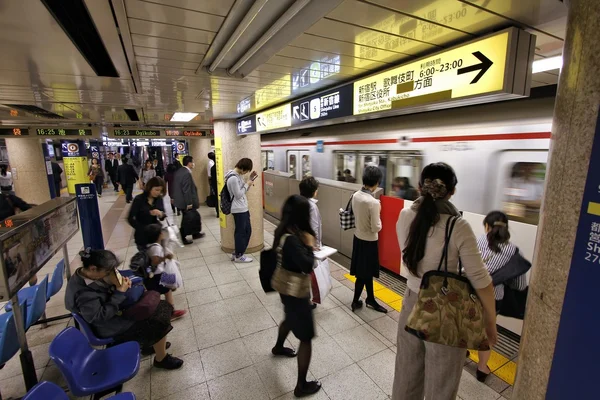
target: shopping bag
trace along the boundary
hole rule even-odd
[[[181,274],[179,268],[179,262],[175,260],[171,259],[166,259],[164,263],[164,269],[161,275],[160,281],[160,285],[161,285],[173,290],[179,288],[183,283]]]
[[[311,289],[313,298],[312,299],[313,303],[321,304],[323,300],[327,297],[332,288],[332,284],[330,272],[329,264],[327,259],[323,260],[317,261],[317,265],[311,273]]]

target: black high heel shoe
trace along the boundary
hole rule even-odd
[[[484,383],[485,383],[486,380],[491,373],[491,369],[489,374],[482,371],[477,368],[476,373],[476,378],[479,382]],[[489,367],[488,368],[489,370]]]
[[[358,301],[353,301],[351,305],[351,308],[353,312],[357,309],[362,308],[363,304],[364,303],[360,300],[356,300]]]
[[[378,312],[385,313],[389,312],[388,311],[388,310],[376,302],[366,302],[366,306]]]

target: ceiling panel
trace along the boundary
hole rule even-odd
[[[152,65],[163,66],[182,69],[186,69],[191,71],[195,71],[198,66],[198,63],[190,62],[184,62],[176,60],[154,58],[138,56],[136,58],[138,65]]]
[[[131,34],[139,34],[157,37],[174,39],[183,41],[187,41],[195,43],[210,44],[214,38],[215,33],[202,29],[182,27],[159,23],[155,23],[138,19],[130,18],[128,21]]]
[[[227,15],[235,0],[147,0],[144,2],[166,5],[194,11],[203,12],[216,15],[223,16],[223,17]]]
[[[304,49],[300,53],[297,48],[287,46],[276,55],[283,57],[294,59],[299,61],[302,67],[306,67],[307,68],[317,61],[322,67],[330,66],[335,67],[339,66],[344,67],[349,67],[363,69],[377,69],[390,65],[388,64],[371,60],[361,59],[351,56],[349,56]]]
[[[555,0],[540,0],[534,1],[512,0],[494,0],[490,1],[470,0],[463,0],[466,2],[471,3],[500,15],[516,20],[524,24],[534,27],[562,17],[566,15],[567,7],[563,1]]]
[[[135,46],[146,47],[167,50],[197,54],[205,54],[210,45],[170,39],[133,34],[132,37],[132,41]]]
[[[149,21],[158,22],[166,24],[191,28],[201,28],[208,31],[217,32],[221,25],[224,19],[223,17],[204,13],[191,11],[179,8],[167,6],[136,0],[125,0],[126,9],[129,17]]]
[[[185,52],[175,51],[145,47],[134,46],[134,51],[136,56],[181,61],[185,61],[199,64],[202,59],[203,54],[190,53]]]

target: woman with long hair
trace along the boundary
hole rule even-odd
[[[280,325],[276,345],[272,348],[272,353],[277,356],[298,357],[298,373],[297,382],[294,392],[295,396],[302,397],[315,393],[320,390],[321,386],[319,382],[306,380],[312,352],[312,339],[315,334],[313,317],[309,291],[306,297],[301,298],[279,293],[284,306],[285,318]],[[313,268],[315,259],[313,251],[315,246],[315,234],[310,223],[310,205],[307,199],[299,195],[292,195],[286,201],[283,207],[281,221],[275,231],[273,249],[281,246],[281,268],[296,274],[303,274],[309,279],[309,275]],[[283,346],[290,330],[300,342],[297,355],[292,349]]]
[[[92,158],[90,167],[88,171],[88,175],[90,179],[95,185],[96,190],[98,195],[98,197],[102,197],[102,193],[104,178],[104,174],[101,166],[97,158]]]
[[[407,287],[399,320],[397,339],[398,350],[396,357],[396,363],[392,399],[397,400],[452,400],[456,398],[465,358],[465,349],[447,346],[424,341],[405,331],[408,318],[416,303],[421,284],[421,279],[426,272],[437,270],[446,243],[446,225],[453,217],[460,217],[460,212],[449,200],[456,190],[457,178],[453,169],[445,163],[436,163],[427,165],[422,171],[419,183],[420,196],[411,206],[402,210],[396,227],[402,254],[403,268],[408,269]],[[466,220],[457,218],[447,251],[448,272],[458,273],[459,259],[462,264],[464,273],[475,290],[483,306],[485,328],[490,346],[494,345],[497,339],[495,306],[492,280],[483,263],[473,231]]]
[[[4,193],[12,193],[13,188],[13,184],[12,173],[8,170],[8,166],[4,164],[0,166],[0,190]]]
[[[477,238],[477,244],[486,267],[489,273],[492,274],[506,266],[512,257],[516,253],[517,247],[510,240],[510,236],[508,224],[508,217],[502,211],[493,211],[488,213],[483,222],[485,233]],[[487,364],[490,358],[491,351],[478,351],[479,360],[476,375],[477,379],[481,382],[485,382],[491,371]],[[500,311],[505,289],[505,283],[495,285],[494,289],[496,312]],[[524,290],[527,286],[526,275],[524,274],[506,282],[509,286],[518,290]]]
[[[151,160],[146,160],[145,164],[140,173],[140,183],[142,190],[148,182],[153,178],[156,177],[156,172],[154,168],[153,163]]]
[[[352,208],[355,218],[356,228],[354,234],[350,274],[356,277],[354,296],[351,306],[352,311],[361,308],[363,304],[360,298],[364,287],[367,292],[366,305],[378,312],[387,313],[387,309],[377,303],[374,295],[373,278],[378,278],[380,266],[378,252],[378,233],[382,227],[380,216],[381,207],[379,200],[375,199],[373,194],[377,189],[382,178],[382,171],[377,166],[367,166],[363,173],[363,188],[352,196]]]

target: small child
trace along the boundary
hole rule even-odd
[[[173,258],[173,254],[167,249],[162,246],[162,242],[164,238],[161,224],[152,224],[145,227],[147,247],[146,251],[150,259],[153,270],[156,269],[156,273],[150,278],[144,279],[144,284],[147,290],[152,290],[164,295],[167,302],[175,307],[172,290],[160,284],[161,274],[164,268],[164,264],[165,260]],[[174,310],[171,319],[171,321],[181,318],[186,314],[187,310]]]

